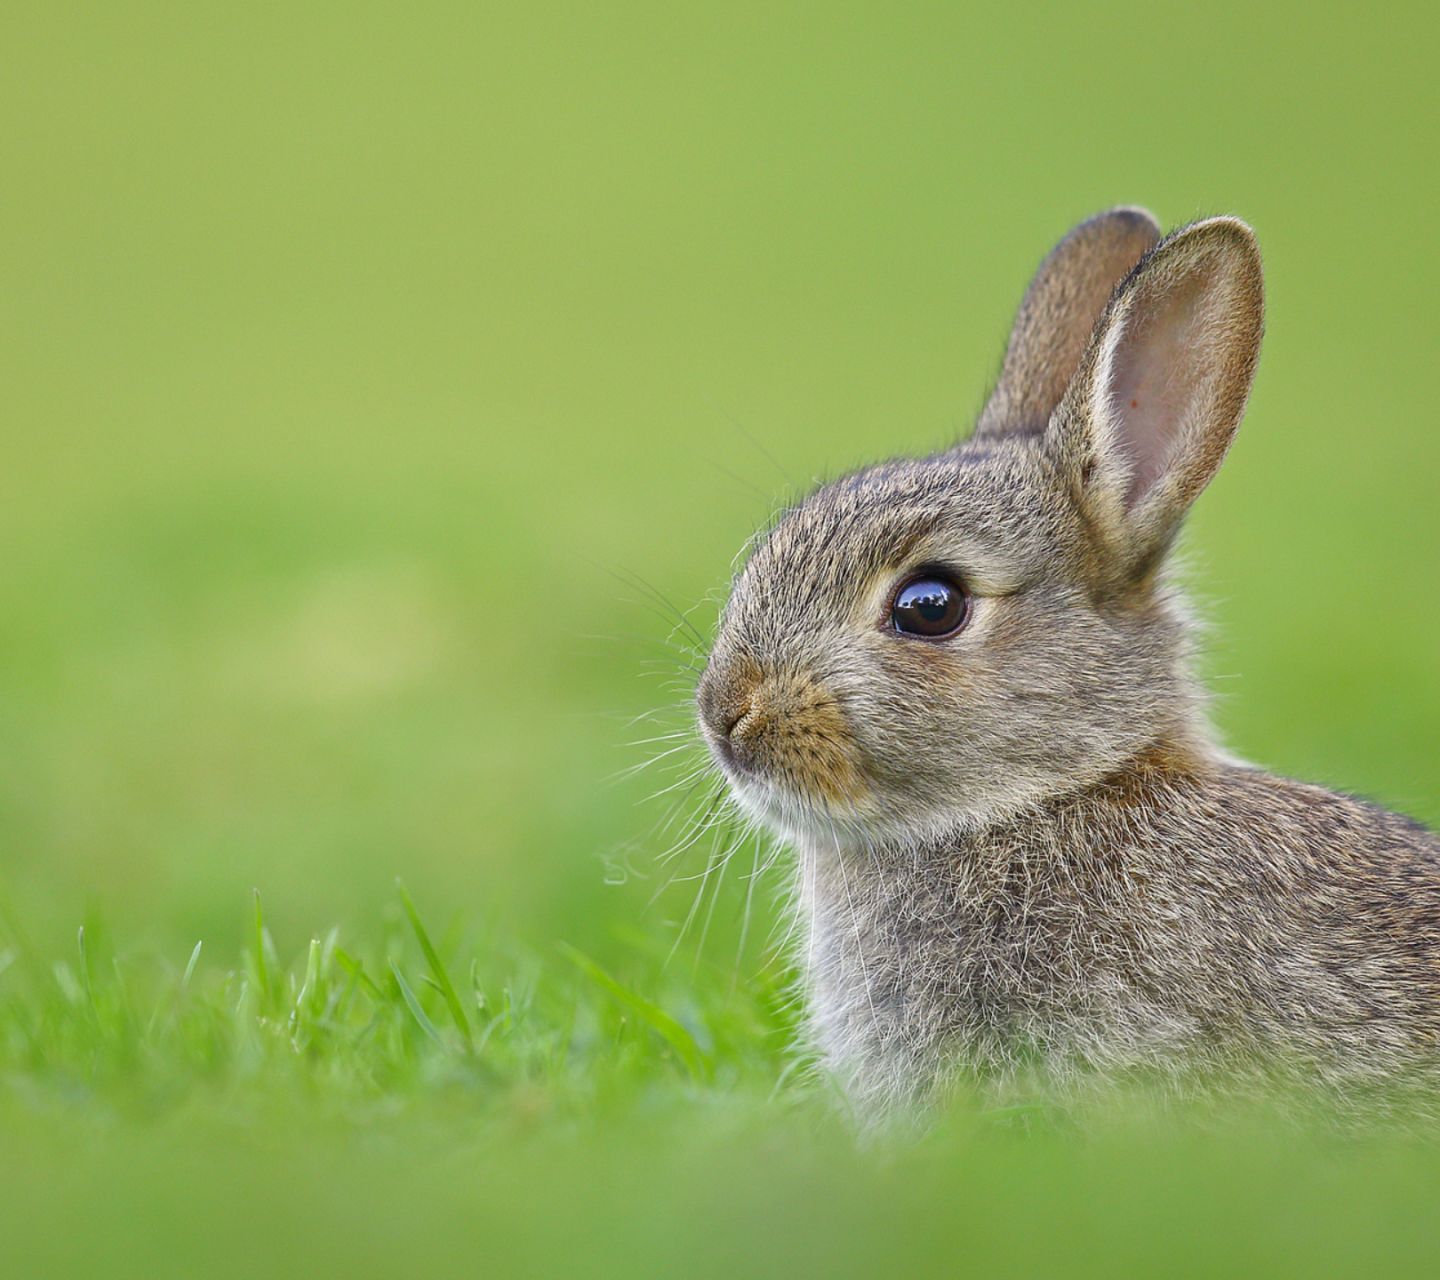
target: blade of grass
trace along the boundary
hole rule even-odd
[[[308,949],[306,970],[291,1011],[290,1020],[292,1027],[298,1027],[301,1021],[312,1013],[320,978],[321,942],[313,937]]]
[[[98,1018],[88,950],[86,940],[86,932],[83,924],[78,929],[77,940],[81,983],[92,1017]]]
[[[677,1020],[653,1002],[624,986],[594,961],[567,943],[560,943],[560,950],[589,979],[638,1016],[670,1046],[693,1079],[702,1080],[708,1077],[709,1067],[707,1056],[689,1031]]]
[[[432,976],[468,1045],[471,1040],[471,1028],[462,1003],[438,954],[430,939],[412,899],[403,883],[397,879],[396,883],[399,896],[414,933],[424,954]]]
[[[265,954],[265,943],[263,913],[260,893],[257,887],[254,891],[254,959],[257,981],[263,996],[268,1000],[271,993],[270,979]]]
[[[203,940],[198,940],[191,953],[180,982],[180,989],[183,991],[187,989],[196,968],[202,950]]]
[[[388,997],[384,991],[365,971],[360,961],[348,953],[344,948],[337,945],[334,949],[334,955],[337,962],[375,998],[383,1002],[387,1001]]]
[[[444,1041],[438,1029],[425,1012],[418,999],[393,959],[389,964],[390,971],[398,986],[405,1004],[425,1034],[438,1044],[444,1045]]]

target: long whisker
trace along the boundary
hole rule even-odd
[[[723,816],[715,813],[723,798],[718,795],[694,823],[692,829],[687,832],[676,846],[660,856],[657,860],[662,865],[667,865],[696,844],[707,834],[721,824]],[[696,876],[682,877],[675,875],[662,888],[667,888],[672,884],[697,878]]]
[[[690,788],[695,784],[703,781],[711,774],[711,768],[708,763],[702,761],[691,771],[672,783],[658,789],[645,798],[645,803],[650,803],[683,788]]]
[[[727,1000],[733,998],[738,982],[741,967],[744,962],[744,957],[749,934],[755,887],[760,859],[761,843],[758,832],[752,829],[749,833],[749,839],[754,851],[750,875],[745,877],[746,884],[739,935],[730,987]]]
[[[721,894],[725,873],[737,849],[742,846],[744,835],[743,831],[736,834],[727,845],[719,864],[719,874],[710,897],[710,904],[705,916],[696,946],[692,972],[697,970]],[[706,890],[702,882],[701,894]]]
[[[632,749],[644,746],[667,742],[671,742],[681,739],[693,742],[695,736],[693,730],[685,728],[627,742],[625,746]]]
[[[687,936],[698,913],[711,876],[724,857],[724,845],[719,841],[715,841],[704,872],[699,878],[699,886],[666,959],[667,966],[672,962],[679,947]]]
[[[701,649],[707,648],[707,640],[689,617],[687,612],[681,609],[654,585],[633,571],[620,571],[589,561],[592,565],[621,583],[645,593],[653,605],[658,608],[662,616],[674,622],[678,629],[683,629]]]
[[[696,792],[710,780],[712,776],[708,767],[700,767],[683,793],[670,803],[664,816],[652,834],[660,836],[667,836],[685,812],[687,805]],[[715,807],[722,802],[724,795],[723,785],[698,817],[692,815],[686,821],[706,825],[711,821]],[[663,862],[673,855],[664,854],[658,859]]]
[[[688,743],[683,743],[660,752],[636,764],[625,768],[610,776],[606,781],[611,782],[622,781],[634,777],[664,760],[690,748],[692,744]]]
[[[739,434],[748,442],[768,461],[773,465],[786,485],[792,489],[796,487],[793,479],[777,458],[754,433],[749,430],[735,415],[722,407],[711,397],[707,395],[706,399],[710,401],[711,407]]]

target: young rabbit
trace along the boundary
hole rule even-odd
[[[1191,625],[1165,565],[1184,514],[1221,465],[1246,405],[1262,334],[1262,265],[1251,229],[1233,217],[1204,220],[1163,238],[1148,212],[1119,207],[1075,227],[1043,262],[1021,305],[995,389],[969,441],[928,459],[882,463],[826,486],[781,517],[739,574],[697,695],[702,732],[742,808],[795,846],[810,1026],[822,1053],[861,1104],[922,1099],[954,1076],[1006,1081],[1023,1068],[1059,1081],[1277,1060],[1337,1086],[1407,1074],[1440,1053],[1440,841],[1414,822],[1343,795],[1269,775],[1230,758],[1215,745],[1192,669]]]

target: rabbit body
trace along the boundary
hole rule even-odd
[[[795,846],[809,1017],[819,1048],[860,1101],[881,1104],[926,1096],[950,1078],[1212,1068],[1273,1057],[1330,1082],[1382,1079],[1429,1065],[1440,1036],[1440,841],[1419,825],[1364,803],[1237,764],[1215,745],[1192,667],[1192,624],[1166,562],[1186,510],[1218,469],[1242,417],[1261,341],[1263,298],[1259,255],[1250,229],[1232,218],[1196,223],[1163,240],[1148,213],[1119,208],[1080,225],[1046,259],[1022,303],[996,387],[970,440],[931,458],[880,464],[819,489],[758,539],[731,592],[697,697],[701,728],[741,808]]]
[[[996,1081],[1036,1069],[1061,1082],[1083,1073],[1230,1067],[1274,1058],[1336,1084],[1413,1070],[1435,1051],[1440,1033],[1440,848],[1410,821],[1362,802],[1236,765],[1199,758],[1155,757],[1076,793],[1025,809],[1005,822],[931,845],[804,848],[801,898],[812,935],[806,961],[815,1041],[860,1100],[888,1103],[916,1098],[958,1073]]]

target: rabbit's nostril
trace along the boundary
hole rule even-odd
[[[723,732],[722,736],[728,739],[733,737],[735,729],[751,714],[752,708],[751,700],[747,698],[741,703],[726,710],[723,716]]]

